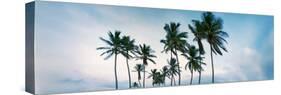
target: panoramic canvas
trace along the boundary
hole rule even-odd
[[[109,90],[130,89],[159,87],[182,86],[210,84],[236,82],[249,81],[270,80],[274,79],[274,50],[273,38],[274,34],[273,25],[273,16],[246,14],[199,11],[167,9],[148,8],[120,6],[56,2],[42,1],[37,1],[26,4],[26,51],[27,76],[26,80],[27,86],[26,91],[37,94],[45,94]]]

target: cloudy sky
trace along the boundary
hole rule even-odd
[[[145,43],[151,46],[157,56],[156,60],[157,64],[150,64],[147,66],[148,70],[155,68],[159,69],[166,65],[169,55],[161,52],[164,46],[159,41],[164,38],[165,34],[163,27],[166,23],[175,22],[181,22],[180,31],[189,32],[187,41],[191,44],[197,45],[192,40],[194,37],[188,28],[188,24],[191,24],[191,20],[196,19],[200,19],[202,12],[198,11],[157,9],[145,8],[125,7],[98,5],[63,3],[47,2],[37,2],[35,22],[35,46],[35,71],[36,93],[54,93],[71,92],[86,91],[113,90],[115,86],[114,81],[114,57],[104,61],[104,56],[100,56],[101,52],[95,48],[106,45],[98,37],[107,38],[108,31],[113,31],[118,30],[122,31],[122,35],[128,35],[135,39],[137,44]],[[273,33],[273,16],[243,14],[221,13],[214,12],[215,15],[221,17],[224,21],[224,29],[230,36],[227,40],[226,48],[230,51],[222,56],[214,55],[215,73],[215,79],[216,83],[225,82],[245,81],[273,79]],[[128,82],[127,71],[125,63],[125,58],[118,56],[118,76],[120,88],[125,90],[128,86]],[[211,78],[210,51],[208,47],[208,43],[204,42],[206,52],[204,61],[207,63],[205,70],[202,74],[202,83],[211,83]],[[190,71],[182,69],[182,76],[183,84],[188,84],[190,77]],[[130,60],[130,69],[142,61]],[[137,82],[137,73],[132,71],[132,81]],[[186,63],[186,59],[182,57],[179,58],[182,68]],[[151,79],[147,79],[147,86],[151,88]],[[198,82],[198,74],[195,73],[194,83]]]

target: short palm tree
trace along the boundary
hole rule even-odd
[[[206,37],[205,33],[206,33],[203,28],[202,24],[203,23],[197,20],[192,20],[192,25],[188,25],[189,28],[195,37],[193,40],[194,41],[196,41],[199,48],[199,54],[200,52],[199,56],[202,57],[200,56],[205,54],[205,51],[202,43],[202,39],[206,38],[205,35]],[[201,81],[201,71],[197,71],[199,72],[199,77],[198,82],[200,85]],[[201,59],[200,61],[202,61]]]
[[[148,78],[152,78],[153,81],[152,84],[154,87],[156,83],[158,86],[159,86],[164,83],[164,79],[162,74],[161,73],[156,70],[158,69],[152,69],[150,73],[149,72],[150,76],[149,74]]]
[[[194,46],[187,45],[188,49],[185,53],[182,54],[188,61],[186,65],[185,66],[186,71],[188,67],[189,71],[190,69],[191,74],[190,85],[192,84],[193,77],[193,73],[194,71],[198,71],[198,72],[203,70],[202,66],[201,64],[205,65],[205,63],[201,62],[202,58],[199,53],[199,49],[198,49]]]
[[[139,86],[141,86],[141,81],[140,83],[141,77],[141,72],[144,72],[144,66],[141,64],[135,64],[137,65],[133,68],[136,69],[132,72],[137,72],[138,74],[138,78]]]
[[[113,35],[113,33],[109,31],[108,36],[109,36],[109,40],[103,39],[105,38],[100,37],[100,39],[106,43],[108,45],[104,47],[100,47],[96,49],[99,50],[104,50],[106,51],[102,53],[101,56],[105,54],[107,54],[107,57],[106,55],[105,60],[109,58],[113,55],[115,56],[114,64],[115,80],[115,89],[118,89],[118,84],[117,69],[117,59],[118,53],[119,55],[122,51],[121,46],[121,40],[120,36],[121,32],[119,31],[115,31]]]
[[[212,83],[216,82],[215,81],[214,74],[213,54],[213,53],[217,54],[222,55],[222,53],[221,49],[226,52],[227,52],[227,50],[225,46],[224,47],[224,43],[228,43],[227,42],[225,39],[225,37],[229,37],[229,35],[221,29],[223,29],[223,20],[220,18],[215,16],[213,13],[209,12],[204,12],[202,15],[202,23],[204,30],[206,33],[206,39],[209,44],[210,48],[211,57],[212,71]]]
[[[179,29],[180,23],[171,22],[170,24],[165,24],[164,29],[166,31],[166,35],[164,40],[163,38],[160,42],[164,44],[164,48],[163,52],[164,51],[167,53],[169,50],[171,53],[171,60],[172,58],[172,53],[176,56],[176,60],[179,65],[178,69],[179,71],[180,69],[180,64],[178,56],[178,52],[176,51],[180,51],[181,52],[185,50],[185,45],[187,42],[186,40],[188,36],[187,37],[187,32],[180,32]],[[178,83],[180,86],[181,82],[181,75],[180,71],[177,73],[179,73],[178,76],[179,74]]]
[[[126,59],[126,63],[128,72],[129,84],[129,88],[133,87],[131,85],[131,77],[130,70],[129,66],[130,68],[128,60],[133,57],[132,56],[131,54],[135,54],[136,48],[135,43],[134,45],[135,41],[134,39],[130,40],[132,39],[128,36],[123,36],[122,39],[122,47],[123,51],[122,54]]]
[[[161,71],[164,79],[163,80],[164,87],[166,84],[166,82],[165,84],[166,80],[166,77],[170,76],[169,75],[169,70],[167,66],[164,66]]]
[[[148,78],[152,78],[153,80],[152,84],[154,87],[155,81],[156,76],[157,78],[157,69],[152,69],[150,73],[149,72],[150,76],[149,74]]]
[[[163,74],[160,73],[162,72],[156,72],[156,74],[153,80],[153,84],[155,85],[156,83],[157,86],[161,86],[161,84],[164,84],[164,78]]]
[[[143,79],[143,88],[145,88],[145,68],[148,64],[149,61],[155,64],[157,63],[151,58],[156,58],[156,56],[151,53],[154,53],[154,51],[150,48],[151,47],[145,44],[142,45],[139,45],[137,52],[136,50],[137,56],[137,60],[142,60],[144,66]]]
[[[171,85],[172,87],[174,83],[175,85],[175,80],[174,76],[178,75],[179,73],[178,66],[179,68],[179,66],[175,58],[172,58],[172,59],[168,61],[168,66],[167,64],[169,76],[171,81]]]

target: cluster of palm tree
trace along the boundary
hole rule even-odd
[[[105,50],[101,55],[107,54],[106,59],[111,58],[109,57],[114,56],[114,62],[115,84],[115,88],[118,89],[117,63],[117,58],[119,54],[126,58],[126,62],[128,75],[129,88],[137,88],[141,87],[145,88],[145,82],[147,78],[152,78],[152,86],[158,86],[165,85],[166,78],[170,79],[170,85],[181,85],[181,65],[179,60],[179,56],[183,56],[187,61],[185,66],[185,70],[189,70],[191,75],[190,84],[192,84],[194,72],[198,72],[199,76],[198,83],[201,84],[201,74],[204,70],[202,65],[206,65],[207,64],[203,61],[205,52],[203,44],[204,39],[209,45],[210,49],[212,72],[212,83],[215,83],[214,74],[213,53],[216,54],[222,55],[222,51],[228,52],[224,45],[226,42],[225,37],[228,37],[228,34],[222,30],[223,28],[223,20],[210,12],[204,12],[202,15],[201,20],[192,20],[192,24],[187,25],[189,29],[194,36],[193,41],[197,42],[198,48],[194,45],[190,45],[187,41],[188,35],[187,37],[188,32],[183,32],[179,30],[181,23],[170,22],[169,24],[165,24],[163,29],[165,30],[166,34],[165,38],[159,41],[164,44],[162,53],[169,53],[170,57],[167,61],[168,65],[166,65],[159,70],[157,69],[152,69],[151,72],[147,72],[146,68],[149,62],[156,64],[156,62],[152,59],[157,57],[153,54],[154,52],[149,45],[143,44],[139,45],[135,45],[135,40],[128,36],[121,36],[121,31],[115,31],[113,34],[110,30],[108,34],[109,39],[99,38],[103,41],[108,45],[105,47],[100,47],[96,50]],[[129,62],[130,59],[142,60],[142,64],[136,64],[134,68],[133,72],[137,72],[138,76],[138,82],[132,83],[131,78]],[[146,73],[151,74],[147,77],[145,76]],[[177,80],[175,79],[177,75]],[[142,79],[142,84],[140,83]],[[143,74],[141,77],[141,73]]]
[[[151,62],[155,64],[157,63],[151,58],[157,57],[151,53],[155,53],[154,52],[149,46],[145,44],[139,45],[139,47],[134,44],[135,42],[135,40],[130,38],[129,36],[122,36],[121,38],[121,32],[116,30],[113,34],[111,31],[109,31],[108,36],[109,36],[109,40],[103,39],[105,38],[100,37],[101,40],[105,42],[108,46],[104,47],[100,47],[96,49],[99,50],[105,50],[101,55],[107,54],[107,57],[106,55],[105,60],[109,58],[114,55],[115,58],[114,63],[115,82],[115,88],[118,89],[118,85],[117,66],[117,58],[119,54],[120,54],[126,58],[126,63],[128,72],[129,88],[132,88],[131,77],[129,65],[129,59],[135,58],[137,60],[142,60],[143,64],[141,65],[137,64],[135,68],[138,72],[139,76],[140,79],[140,74],[141,70],[143,72],[143,76],[145,77],[145,68],[148,64],[148,62]],[[143,87],[145,87],[145,79],[144,77],[143,80]],[[137,86],[134,84],[133,84],[133,85]]]

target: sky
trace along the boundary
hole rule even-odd
[[[37,93],[56,93],[71,92],[90,91],[111,90],[115,90],[114,75],[114,57],[104,60],[105,56],[99,56],[104,51],[96,50],[96,48],[107,45],[98,38],[101,37],[108,39],[107,34],[110,31],[120,30],[122,35],[128,35],[135,39],[137,44],[145,44],[150,45],[155,52],[156,58],[154,59],[157,64],[148,64],[147,70],[155,68],[160,69],[167,64],[167,60],[170,54],[161,53],[164,45],[159,42],[164,38],[165,32],[163,28],[165,24],[172,22],[179,22],[181,25],[179,31],[188,32],[188,37],[187,41],[191,44],[196,45],[193,41],[194,36],[188,28],[188,24],[191,24],[191,20],[200,20],[203,11],[177,10],[148,8],[128,7],[113,6],[89,4],[61,3],[56,2],[36,1],[35,18],[35,85]],[[269,80],[273,79],[274,52],[273,45],[273,16],[244,14],[226,13],[221,13],[213,12],[215,16],[219,17],[223,19],[223,30],[229,34],[229,38],[225,39],[229,42],[225,45],[229,51],[223,53],[223,56],[218,55],[214,55],[215,79],[215,83],[246,81]],[[124,56],[118,56],[118,70],[119,88],[124,89],[128,89],[128,80],[126,64]],[[203,67],[206,69],[202,73],[202,83],[211,83],[211,72],[209,44],[205,41],[203,42],[206,52],[204,61],[207,65]],[[190,74],[189,70],[183,70],[187,60],[180,56],[179,58],[182,71],[182,85],[188,85],[190,80]],[[142,63],[141,61],[133,60],[129,60],[131,71],[136,64]],[[132,82],[137,82],[137,72],[131,72]],[[197,84],[198,78],[198,73],[194,73],[194,84]],[[152,87],[151,83],[151,79],[147,79],[146,83],[147,87]]]

